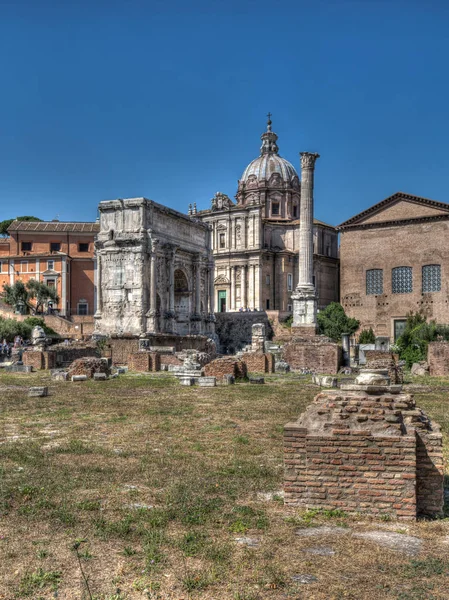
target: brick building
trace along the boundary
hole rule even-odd
[[[34,279],[56,288],[59,299],[58,305],[53,307],[61,316],[82,315],[93,315],[95,311],[94,254],[94,239],[99,229],[99,224],[91,222],[36,222],[14,221],[8,229],[9,237],[0,240],[0,291],[5,283],[12,285],[18,281],[26,282]]]
[[[340,291],[341,301],[347,314],[360,320],[362,329],[372,327],[376,335],[389,337],[393,341],[402,333],[407,313],[421,311],[429,318],[443,324],[449,324],[449,204],[398,192],[348,220],[336,228],[341,232],[340,255]]]

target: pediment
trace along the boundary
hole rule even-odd
[[[223,285],[226,284],[230,284],[230,282],[228,278],[224,276],[220,275],[221,276],[217,276],[214,281],[215,284],[219,284]]]
[[[337,229],[345,229],[351,227],[378,226],[382,224],[390,224],[397,222],[426,220],[434,218],[449,218],[449,204],[409,195],[399,192],[355,216],[341,224]]]
[[[48,269],[40,273],[45,277],[55,277],[59,276],[59,273],[54,270],[50,269]]]

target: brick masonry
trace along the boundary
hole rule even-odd
[[[204,376],[213,376],[218,379],[222,379],[224,375],[231,375],[237,378],[245,378],[247,375],[247,367],[245,362],[241,360],[237,360],[233,357],[224,357],[215,359],[204,367]]]
[[[317,373],[330,374],[337,374],[341,364],[342,352],[339,345],[329,341],[323,341],[318,337],[309,339],[293,340],[285,344],[283,353],[284,359],[290,366],[291,370],[296,371],[307,369]]]
[[[392,384],[402,383],[403,379],[403,374],[402,369],[398,364],[400,355],[389,352],[384,352],[376,350],[365,350],[366,364],[366,368],[375,369],[387,369]]]
[[[449,376],[449,342],[433,342],[428,344],[428,352],[427,361],[429,365],[429,374],[432,376]]]
[[[152,353],[148,352],[138,352],[129,355],[128,360],[128,366],[131,371],[142,372],[151,372],[160,371],[160,367],[161,363],[160,356],[157,352]]]
[[[362,392],[329,391],[318,395],[297,422],[289,423],[284,427],[285,487],[285,501],[286,505],[330,509],[340,508],[351,513],[364,513],[376,516],[387,514],[398,519],[414,519],[418,514],[441,515],[443,506],[443,471],[442,438],[438,425],[431,424],[423,412],[417,408],[410,395],[383,393],[372,396]]]
[[[23,363],[27,366],[31,366],[35,370],[39,370],[50,369],[55,368],[56,364],[56,353],[47,351],[38,351],[28,350],[23,353]]]
[[[247,352],[249,353],[244,353],[242,358],[246,365],[248,373],[254,372],[265,373],[273,373],[275,369],[274,359],[274,355],[270,354],[266,354],[261,352]]]

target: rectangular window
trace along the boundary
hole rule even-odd
[[[54,260],[48,260],[47,263],[47,269],[50,270],[54,270]]]
[[[279,203],[272,203],[272,215],[279,215],[279,211],[280,207]]]
[[[293,218],[297,218],[298,214],[298,210],[297,206],[294,206],[293,209]]]
[[[220,233],[219,236],[219,247],[221,248],[225,248],[225,241],[226,243],[225,235],[224,233]]]
[[[407,293],[411,293],[413,289],[412,280],[412,267],[397,267],[392,269],[392,293],[398,293],[396,294]]]
[[[89,250],[89,243],[79,243],[78,247],[78,251],[81,252],[88,252]]]
[[[383,269],[371,269],[366,271],[366,295],[378,295],[383,294]]]
[[[51,242],[50,245],[50,251],[53,252],[59,252],[61,248],[61,243],[59,242]]]
[[[424,293],[437,292],[441,291],[441,265],[426,265],[422,267],[422,292]]]
[[[47,286],[51,288],[55,288],[55,279],[47,279],[46,284]]]
[[[270,275],[266,275],[266,285],[270,285]]]
[[[21,271],[22,273],[26,273],[28,270],[28,262],[26,261],[21,261]]]
[[[78,303],[78,307],[77,314],[80,315],[88,315],[88,304],[86,303]]]
[[[288,273],[287,276],[287,287],[288,291],[292,291],[293,287],[293,275],[290,273]]]
[[[266,301],[266,310],[270,310],[270,301],[268,298]]]
[[[31,251],[32,249],[32,242],[21,242],[21,247],[22,251]]]

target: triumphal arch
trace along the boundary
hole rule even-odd
[[[97,293],[96,332],[105,335],[119,336],[128,335],[143,337],[155,334],[202,335],[210,336],[214,334],[214,287],[213,274],[214,270],[209,227],[201,222],[145,198],[133,198],[104,201],[99,204],[100,228],[96,243],[97,279]]]

